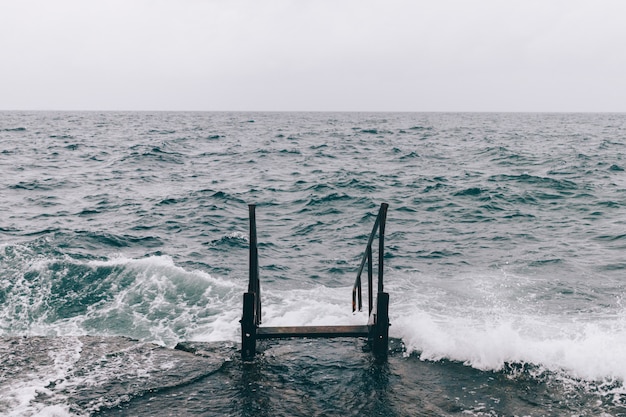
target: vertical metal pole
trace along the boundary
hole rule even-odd
[[[384,203],[381,205],[377,220],[379,236],[378,282],[378,289],[375,312],[370,314],[370,319],[368,324],[369,330],[369,340],[372,351],[376,358],[380,360],[386,360],[388,355],[389,337],[389,294],[383,291],[384,287],[383,275],[384,265],[384,241],[386,218],[388,204]],[[371,265],[371,254],[369,261]],[[375,227],[372,233],[376,231]]]
[[[261,321],[261,300],[259,274],[258,254],[257,237],[256,224],[255,205],[250,203],[249,208],[250,227],[249,246],[249,281],[248,292],[254,293],[256,295],[255,300],[255,324],[259,324]]]
[[[256,344],[257,330],[260,319],[260,290],[258,260],[258,254],[256,228],[255,205],[250,204],[249,207],[249,219],[250,223],[249,240],[249,279],[248,292],[244,293],[243,298],[243,313],[241,321],[242,343],[241,355],[243,360],[250,360],[254,358],[256,351]]]
[[[358,275],[352,292],[352,310],[353,314],[357,309],[358,307],[358,311],[362,311],[362,286],[361,279],[360,275]]]
[[[372,250],[371,246],[368,246],[367,249],[368,276],[368,304],[369,308],[368,315],[372,315],[371,314],[373,307],[373,277]]]
[[[354,287],[352,287],[352,312],[354,313],[358,306],[358,308],[360,312],[363,304],[361,290],[361,275],[357,275],[356,280],[355,284],[354,282]],[[358,299],[358,304],[357,302]]]
[[[251,204],[247,207],[249,207],[249,281],[248,292],[256,292],[257,278],[258,259],[257,248],[256,226],[255,205]]]
[[[382,293],[384,289],[383,282],[384,256],[384,240],[386,219],[388,204],[384,202],[381,206],[379,213],[380,220],[379,229],[379,252],[378,275],[378,292]]]

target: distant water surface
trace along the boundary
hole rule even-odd
[[[624,305],[626,257],[626,114],[368,113],[0,112],[0,415],[15,416],[258,416],[365,415],[406,416],[626,416],[626,310]],[[386,289],[391,296],[392,352],[387,364],[375,363],[361,340],[300,340],[263,343],[255,363],[241,363],[237,349],[242,294],[247,286],[248,204],[256,203],[265,325],[365,324],[366,313],[351,314],[350,290],[380,202],[389,203],[386,243]]]

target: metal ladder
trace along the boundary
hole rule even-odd
[[[389,340],[389,294],[384,292],[383,283],[384,249],[384,239],[386,219],[388,204],[383,203],[380,207],[374,226],[367,243],[352,291],[352,311],[362,310],[362,285],[361,276],[366,263],[368,274],[368,287],[369,319],[367,325],[307,326],[261,327],[261,291],[260,287],[256,224],[255,205],[249,205],[250,234],[249,239],[249,281],[248,290],[243,296],[243,313],[241,321],[242,345],[241,354],[244,361],[252,360],[256,353],[256,341],[264,339],[299,338],[325,338],[348,337],[368,338],[371,350],[375,357],[383,360],[387,359]],[[373,301],[373,268],[372,245],[378,231],[378,272],[377,299],[375,305]]]

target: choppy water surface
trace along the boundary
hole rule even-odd
[[[210,415],[571,416],[626,416],[626,310],[622,301],[626,279],[626,114],[268,113],[89,113],[0,112],[0,414],[10,416],[187,416]],[[379,203],[389,202],[386,247],[386,289],[391,295],[392,351],[388,364],[375,363],[361,340],[310,340],[266,342],[254,363],[241,364],[237,349],[242,294],[247,286],[247,203],[257,203],[264,320],[266,325],[365,324],[367,317],[350,312],[350,291]]]

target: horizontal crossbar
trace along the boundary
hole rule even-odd
[[[324,338],[347,337],[368,337],[369,330],[367,325],[347,325],[345,326],[298,326],[276,327],[259,327],[257,330],[257,339],[286,338]]]

